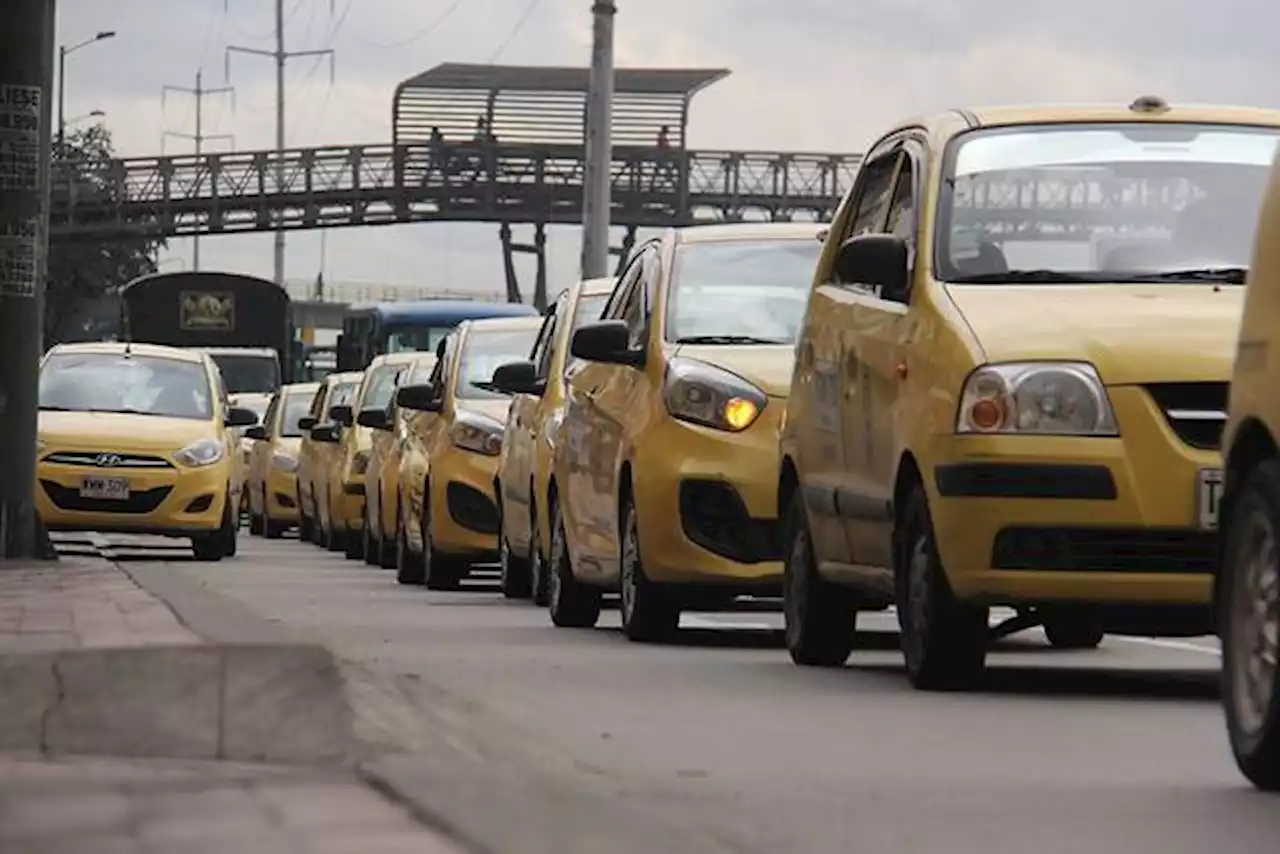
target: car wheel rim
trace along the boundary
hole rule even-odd
[[[628,510],[622,548],[621,587],[620,591],[623,620],[629,623],[634,616],[637,594],[639,565],[638,539],[633,510]]]
[[[1249,515],[1242,538],[1242,545],[1235,574],[1230,631],[1232,635],[1231,656],[1233,703],[1237,726],[1247,735],[1255,735],[1264,727],[1270,714],[1276,677],[1278,646],[1280,642],[1280,561],[1274,529],[1264,510],[1256,509]]]
[[[919,660],[924,654],[932,614],[931,593],[931,570],[927,539],[922,536],[917,539],[912,549],[908,570],[908,609],[910,630],[904,639],[907,646],[906,653],[914,660]]]

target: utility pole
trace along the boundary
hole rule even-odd
[[[170,137],[176,137],[191,140],[194,145],[194,153],[198,158],[202,153],[204,141],[219,139],[231,141],[234,146],[234,136],[229,134],[216,134],[204,135],[203,130],[203,101],[206,96],[224,94],[231,94],[234,109],[234,88],[229,86],[210,89],[204,89],[202,82],[202,69],[198,69],[195,78],[195,85],[193,89],[177,86],[165,85],[162,89],[162,111],[165,99],[169,92],[175,92],[192,95],[195,99],[195,130],[193,134],[165,130],[162,134],[162,155],[164,151],[164,140]],[[199,252],[200,238],[198,233],[193,236],[193,254],[192,267],[193,271],[200,271],[200,257]]]
[[[284,160],[285,138],[285,67],[290,58],[329,56],[330,62],[330,80],[333,80],[335,51],[331,49],[307,50],[290,52],[285,49],[285,23],[284,0],[275,0],[275,50],[271,51],[239,46],[228,46],[226,50],[227,75],[229,79],[231,53],[242,53],[273,58],[276,66],[276,179],[278,192],[283,192],[286,172]],[[285,257],[285,236],[282,219],[277,221],[274,239],[274,280],[281,289],[285,287],[284,267]]]
[[[44,284],[48,253],[49,179],[53,136],[51,132],[56,0],[5,0],[5,26],[0,28],[0,153],[0,264],[0,377],[0,508],[0,558],[56,558],[34,506],[38,416],[38,376],[42,347]]]
[[[582,279],[608,276],[612,157],[611,135],[614,82],[613,51],[613,28],[616,9],[614,0],[594,0],[592,7],[593,19],[593,42],[587,110],[584,182],[583,240],[581,261]]]

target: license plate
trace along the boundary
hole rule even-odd
[[[117,500],[129,500],[130,494],[129,482],[127,478],[106,477],[84,477],[81,482],[80,489],[80,497],[90,499]]]
[[[1219,502],[1222,494],[1224,477],[1222,469],[1201,469],[1198,473],[1197,497],[1198,505],[1199,524],[1201,529],[1210,530],[1216,529],[1218,525]]]

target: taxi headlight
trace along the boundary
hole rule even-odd
[[[279,451],[275,451],[272,455],[271,461],[274,468],[289,473],[296,472],[298,466],[298,462],[297,458],[289,454]]]
[[[663,396],[669,414],[677,419],[731,432],[741,432],[754,423],[769,401],[765,393],[739,376],[701,361],[676,357],[669,362],[664,383]]]
[[[497,421],[476,415],[459,414],[450,429],[450,438],[453,444],[462,449],[488,456],[498,456],[501,452],[504,426]]]
[[[366,450],[359,450],[353,455],[352,462],[352,472],[356,475],[362,475],[366,473],[369,463],[369,452]]]
[[[987,365],[974,370],[966,382],[961,396],[956,426],[956,433],[1101,436],[1119,436],[1118,425],[1105,388],[1094,367],[1086,362],[1036,362]]]
[[[178,461],[184,465],[191,467],[201,467],[211,465],[218,462],[223,458],[225,452],[224,443],[216,439],[202,439],[187,446],[178,452],[175,456]]]

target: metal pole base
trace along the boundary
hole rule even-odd
[[[19,559],[49,561],[57,561],[59,557],[43,521],[30,505],[9,505],[0,505],[0,557],[8,559]]]

